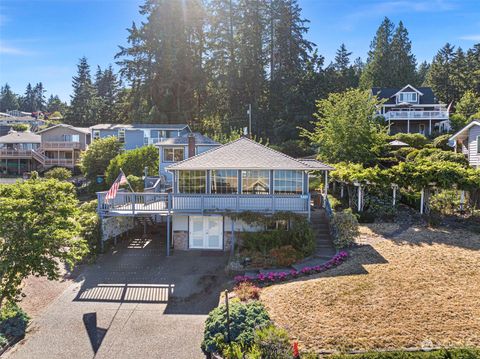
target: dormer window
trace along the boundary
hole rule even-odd
[[[418,94],[415,92],[401,92],[398,97],[398,101],[399,103],[403,102],[412,103],[416,103],[418,98]]]

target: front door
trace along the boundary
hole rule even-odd
[[[196,249],[222,249],[223,245],[223,217],[219,216],[190,216],[189,231],[189,248]]]

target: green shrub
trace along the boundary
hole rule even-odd
[[[398,133],[393,136],[393,139],[395,139],[408,144],[411,147],[417,148],[417,149],[425,147],[428,143],[429,142],[427,138],[423,135],[418,133]]]
[[[5,336],[22,337],[26,334],[25,333],[28,323],[30,319],[26,313],[15,303],[7,302],[2,307],[0,314],[0,333]]]
[[[271,250],[286,246],[291,246],[302,256],[307,256],[313,253],[315,246],[315,237],[312,229],[307,220],[303,218],[291,221],[289,230],[279,229],[256,232],[245,232],[243,238],[243,245],[248,251],[261,253],[265,256],[268,256]]]
[[[126,175],[132,175],[140,177],[144,175],[144,168],[148,166],[148,175],[158,175],[159,162],[158,149],[154,146],[151,145],[123,152],[112,159],[109,164],[106,171],[106,182],[109,186],[116,179],[122,169]]]
[[[128,175],[127,178],[128,181],[132,187],[135,192],[143,192],[144,188],[144,180],[140,177],[132,175]]]
[[[448,145],[449,139],[451,136],[451,134],[444,134],[439,136],[438,136],[434,139],[432,143],[433,147],[447,151],[452,150],[452,149],[453,148]]]
[[[334,245],[338,248],[345,248],[350,246],[354,243],[355,239],[359,234],[359,224],[357,218],[350,209],[348,209],[343,211],[334,213],[333,220],[332,218],[331,225],[335,227],[336,232],[334,238],[333,237]]]
[[[465,156],[461,153],[456,153],[452,151],[445,151],[441,149],[437,148],[426,148],[414,151],[407,155],[407,161],[416,161],[425,160],[433,162],[442,161],[447,161],[454,162],[466,167],[468,166],[468,161]]]
[[[261,354],[261,359],[289,359],[293,357],[292,348],[287,331],[281,328],[271,325],[266,327],[255,330],[254,337],[254,342]]]
[[[80,208],[78,221],[80,225],[80,236],[87,241],[91,253],[95,253],[98,251],[99,245],[101,238],[101,225],[99,217],[97,213],[97,200],[91,200],[93,201],[86,202],[81,205]]]
[[[365,206],[364,208],[367,215],[372,215],[373,219],[378,218],[385,219],[392,219],[396,215],[397,211],[397,205],[393,206],[393,198],[389,192],[383,191],[376,191],[373,193],[368,193],[365,197]]]
[[[44,177],[50,179],[56,179],[62,181],[64,181],[72,177],[72,172],[69,170],[65,168],[60,167],[56,167],[49,170],[45,172]]]
[[[408,155],[413,152],[418,151],[413,147],[402,147],[392,152],[396,158],[400,159],[401,160],[405,160]]]
[[[237,298],[241,300],[242,301],[247,301],[253,299],[259,299],[259,296],[261,289],[251,282],[246,281],[240,283],[235,286],[234,291],[237,296]]]
[[[8,343],[8,341],[4,335],[0,333],[0,348],[1,348],[5,347]]]
[[[246,303],[231,301],[229,306],[230,312],[230,327],[231,341],[239,344],[246,349],[253,344],[255,329],[266,326],[270,324],[270,318],[263,304],[257,301],[252,301]],[[218,352],[221,348],[221,344],[227,342],[226,310],[225,305],[221,305],[210,312],[206,320],[205,325],[204,338],[201,347],[206,352]]]
[[[14,131],[20,132],[24,132],[29,130],[29,126],[26,124],[15,124],[11,126]]]

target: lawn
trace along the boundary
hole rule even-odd
[[[352,257],[339,267],[307,279],[271,286],[262,290],[261,297],[274,321],[288,330],[291,336],[298,340],[302,349],[312,351],[349,350],[409,348],[427,346],[480,346],[480,235],[462,230],[452,230],[448,228],[430,229],[420,226],[400,226],[396,224],[372,224],[361,228],[361,234],[357,241],[362,245],[351,251]]]

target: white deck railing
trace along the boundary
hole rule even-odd
[[[308,195],[287,195],[283,194],[265,195],[227,194],[183,194],[161,193],[144,193],[118,192],[115,198],[110,200],[105,200],[106,192],[98,192],[97,195],[99,213],[115,215],[131,215],[145,213],[159,214],[182,213],[225,212],[238,212],[245,211],[268,212],[286,211],[308,213],[310,200]]]
[[[444,111],[439,110],[437,111],[391,111],[383,114],[386,120],[399,119],[409,119],[426,120],[435,119],[445,120],[449,118],[449,111]]]

